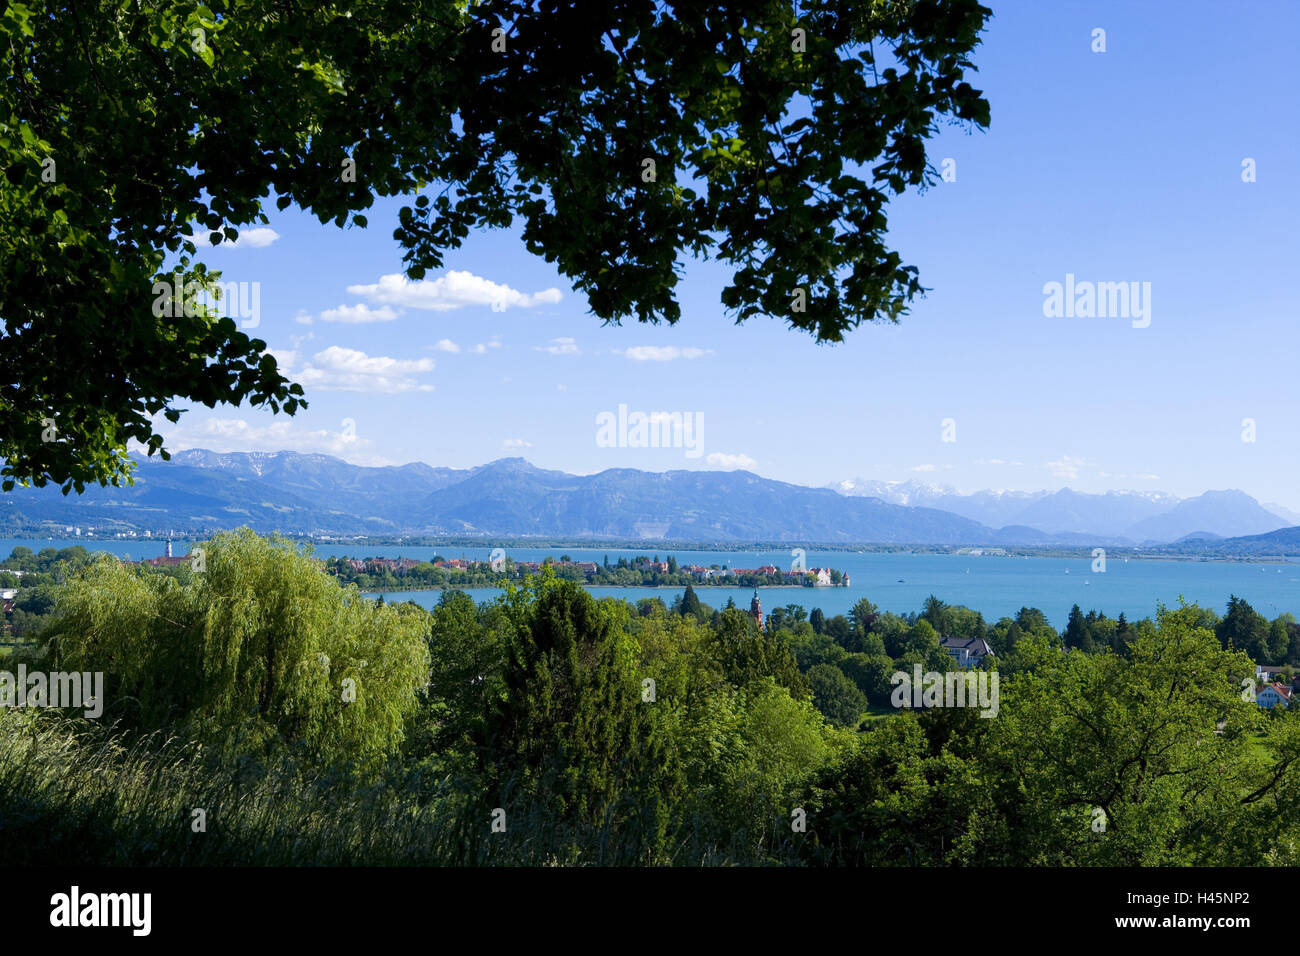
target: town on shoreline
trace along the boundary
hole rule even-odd
[[[389,591],[498,586],[550,569],[557,577],[593,586],[671,588],[689,585],[703,587],[851,587],[850,575],[838,569],[823,567],[802,567],[798,558],[787,571],[770,564],[752,568],[736,568],[723,565],[679,564],[673,554],[660,561],[658,555],[602,561],[572,561],[568,555],[536,561],[514,561],[498,548],[487,561],[435,557],[427,562],[406,558],[358,558],[338,557],[319,559],[325,570],[345,583],[355,583],[364,591]]]

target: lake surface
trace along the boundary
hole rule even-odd
[[[1180,596],[1223,613],[1230,595],[1242,597],[1270,619],[1287,610],[1300,618],[1300,565],[1227,562],[1167,561],[1108,559],[1104,573],[1092,572],[1092,558],[1062,558],[893,553],[807,552],[807,567],[827,566],[849,573],[851,587],[820,588],[786,587],[759,589],[764,609],[791,604],[821,608],[828,616],[846,613],[859,598],[867,597],[882,609],[899,613],[918,611],[931,593],[948,603],[964,605],[980,611],[989,622],[1015,614],[1021,606],[1039,607],[1057,629],[1063,628],[1072,605],[1134,620],[1155,614],[1158,601],[1176,607]],[[672,552],[680,563],[753,568],[767,563],[788,569],[791,558],[788,550],[763,552]],[[607,553],[611,561],[648,552],[565,549],[518,549],[508,552],[514,560],[535,561],[567,554],[574,560],[602,561]],[[591,587],[592,594],[634,600],[657,595],[669,605],[682,588]],[[703,603],[720,609],[729,598],[748,609],[753,589],[700,586],[696,590]],[[413,600],[426,607],[436,604],[440,592],[399,592],[385,595],[386,600]],[[466,589],[480,602],[502,593],[497,588]],[[464,549],[466,558],[486,560],[490,549]]]
[[[928,595],[979,610],[990,623],[1025,606],[1040,608],[1057,629],[1063,628],[1072,604],[1116,618],[1121,611],[1131,620],[1154,615],[1158,601],[1175,607],[1180,596],[1223,613],[1230,595],[1241,597],[1270,619],[1287,610],[1300,618],[1300,563],[1258,564],[1235,562],[1129,560],[1109,558],[1104,574],[1091,571],[1092,559],[939,554],[829,552],[807,551],[807,567],[831,567],[850,573],[850,588],[763,587],[759,593],[764,609],[791,604],[821,608],[828,616],[846,613],[857,600],[866,596],[882,609],[899,613],[919,611]],[[36,550],[80,545],[135,560],[162,555],[165,542],[146,539],[83,539],[0,539],[0,558],[19,545]],[[313,549],[317,557],[406,557],[422,560],[438,555],[488,561],[492,548],[318,545]],[[679,563],[752,568],[768,564],[787,570],[793,560],[789,549],[752,552],[672,551]],[[649,548],[630,550],[567,548],[513,548],[506,551],[514,561],[536,561],[568,555],[572,560],[602,562],[644,555],[665,559],[670,552]],[[592,594],[631,600],[657,595],[668,605],[683,588],[591,587]],[[748,609],[753,589],[700,586],[696,590],[703,603],[720,609],[729,598]],[[413,601],[429,608],[438,602],[440,591],[386,592],[385,601]],[[502,592],[494,588],[466,589],[478,601],[490,600]],[[175,543],[174,554],[188,553],[188,544]]]

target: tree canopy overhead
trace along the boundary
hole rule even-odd
[[[86,482],[116,483],[129,474],[128,440],[162,451],[152,416],[179,419],[175,400],[258,405],[294,414],[304,392],[282,375],[266,346],[196,299],[216,279],[196,258],[196,242],[234,240],[241,225],[267,222],[266,204],[296,205],[326,222],[363,227],[376,196],[413,195],[395,225],[408,277],[420,279],[475,229],[519,224],[528,249],[556,264],[603,321],[677,322],[681,311],[674,294],[683,255],[716,256],[734,270],[721,302],[739,320],[766,314],[831,343],[865,320],[897,320],[921,289],[917,272],[884,243],[887,198],[931,177],[924,144],[942,119],[988,125],[988,103],[964,78],[989,11],[974,0],[915,0],[568,4],[389,0],[289,5],[273,0],[58,3],[9,3],[0,17],[4,91],[0,106],[0,406],[0,448],[6,478],[82,488]],[[172,282],[180,308],[156,309],[159,280]]]

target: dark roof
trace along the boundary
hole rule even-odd
[[[958,638],[944,638],[940,645],[946,649],[966,649],[974,656],[986,656],[992,653],[992,649],[985,639],[979,638],[964,639]]]

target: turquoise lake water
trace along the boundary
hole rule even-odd
[[[1108,558],[1104,574],[1091,571],[1092,558],[1065,558],[808,551],[805,558],[807,567],[826,566],[849,572],[852,584],[847,588],[765,587],[758,593],[765,609],[789,603],[821,608],[827,615],[846,613],[859,598],[868,597],[883,610],[899,613],[919,611],[928,594],[979,610],[989,622],[1015,613],[1021,606],[1039,607],[1058,630],[1064,626],[1071,605],[1135,619],[1154,615],[1158,601],[1175,607],[1180,596],[1222,613],[1231,594],[1244,598],[1269,619],[1287,610],[1300,618],[1300,563],[1265,564]],[[316,556],[431,558],[436,553],[448,558],[489,559],[491,548],[317,545]],[[66,540],[0,539],[0,556],[7,556],[14,546],[61,548],[78,544],[135,561],[164,553],[162,541],[136,540],[97,541],[83,538]],[[767,563],[787,570],[793,561],[789,549],[755,552],[672,551],[679,563],[754,568]],[[515,561],[540,561],[547,556],[599,562],[644,554],[665,559],[669,552],[649,548],[630,550],[570,548],[516,548],[506,552]],[[682,588],[592,587],[593,594],[629,599],[657,596],[669,604]],[[747,609],[753,589],[726,587],[698,587],[703,603],[721,608],[730,597]],[[437,603],[440,591],[386,593],[385,600],[412,600],[426,607]],[[477,601],[489,600],[501,592],[496,588],[468,589]],[[189,546],[177,543],[174,553],[185,554]]]

